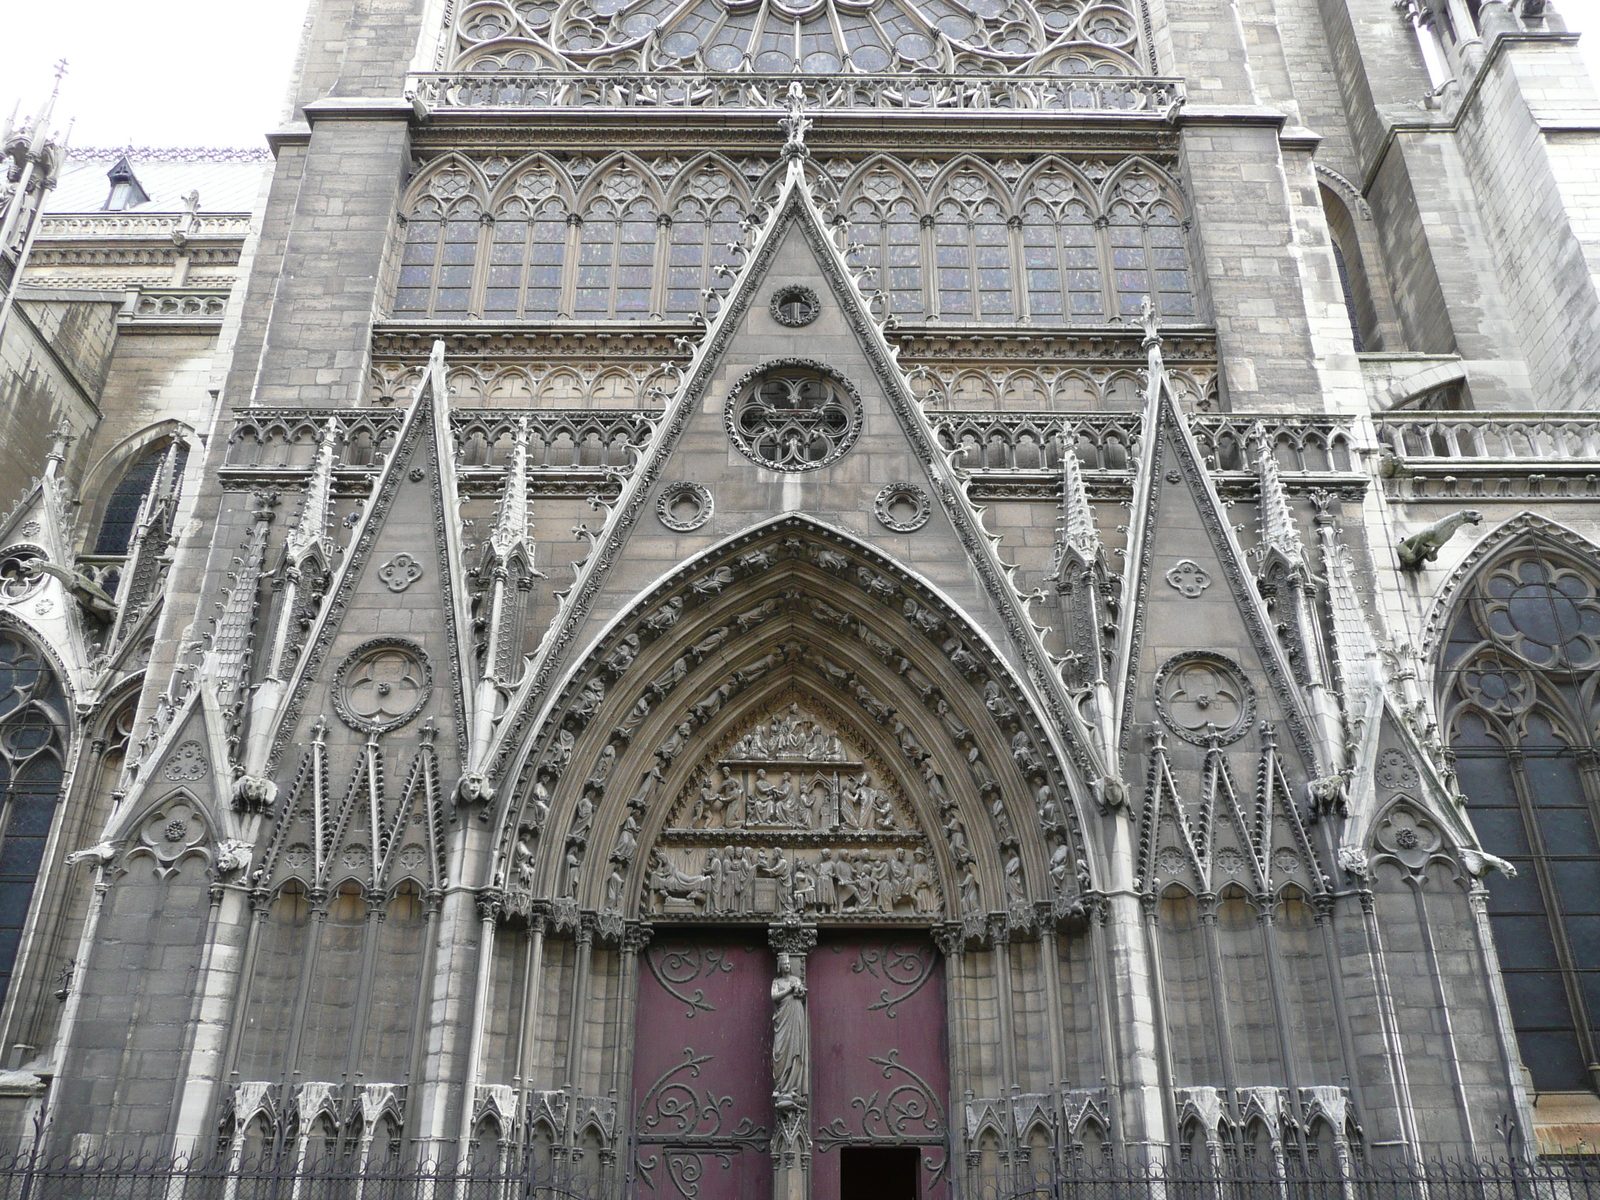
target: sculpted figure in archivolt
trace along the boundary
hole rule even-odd
[[[773,1074],[775,1096],[795,1103],[805,1092],[809,1050],[808,1022],[805,1004],[806,987],[801,979],[794,974],[790,955],[780,954],[777,960],[777,975],[771,986],[771,995],[774,1006]]]

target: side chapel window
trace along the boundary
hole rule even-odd
[[[62,686],[41,652],[8,631],[0,630],[0,1002],[8,990],[45,845],[60,797],[64,777],[66,702]]]
[[[92,551],[97,556],[118,556],[127,554],[135,533],[141,507],[172,444],[166,440],[147,447],[123,474],[106,503]],[[188,445],[180,445],[174,466],[175,473],[181,475],[187,461]]]
[[[1475,575],[1454,619],[1442,664],[1443,705],[1460,784],[1468,798],[1470,816],[1486,850],[1515,864],[1518,877],[1490,876],[1489,910],[1521,1053],[1538,1091],[1595,1090],[1600,1080],[1600,842],[1600,766],[1594,729],[1600,710],[1600,590],[1593,569],[1552,551],[1530,547],[1502,558]]]

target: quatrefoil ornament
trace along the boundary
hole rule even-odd
[[[423,566],[411,554],[402,552],[380,567],[377,573],[379,578],[391,592],[400,593],[406,590],[424,574]]]

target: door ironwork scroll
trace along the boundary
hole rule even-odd
[[[649,946],[640,973],[634,1080],[634,1151],[632,1168],[637,1196],[649,1200],[725,1200],[770,1194],[772,1106],[769,1066],[771,1042],[768,989],[774,968],[773,955],[766,947],[698,939],[694,942],[665,942]]]
[[[813,1188],[818,1197],[838,1194],[842,1147],[913,1147],[919,1151],[919,1196],[941,1200],[949,1195],[947,1106],[949,1085],[943,962],[932,943],[900,937],[824,941],[809,958],[813,1072]]]

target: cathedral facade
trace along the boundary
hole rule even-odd
[[[1540,0],[1273,0],[1217,6],[1182,0],[316,0],[273,153],[83,151],[57,145],[45,114],[5,137],[0,518],[0,1124],[13,1144],[54,1153],[329,1164],[368,1175],[426,1162],[542,1177],[594,1196],[830,1199],[870,1178],[884,1198],[1018,1195],[1112,1165],[1342,1176],[1431,1160],[1580,1155],[1600,1137],[1600,425],[1600,104],[1558,14]]]

